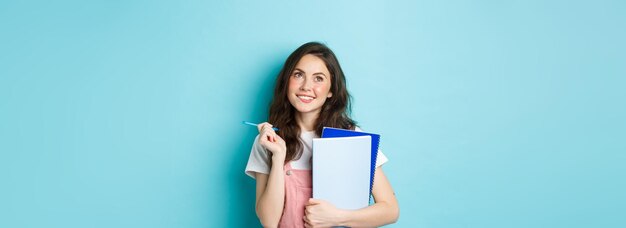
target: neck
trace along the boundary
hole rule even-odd
[[[296,117],[296,121],[300,127],[302,131],[315,131],[315,123],[317,119],[319,116],[319,112],[315,112],[313,113],[297,113]]]

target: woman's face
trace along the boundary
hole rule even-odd
[[[323,60],[314,55],[308,54],[302,57],[296,65],[295,69],[291,74],[289,78],[288,99],[298,112],[303,113],[319,113],[326,99],[332,97],[332,92],[330,92],[331,82],[331,76]]]

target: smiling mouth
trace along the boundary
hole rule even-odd
[[[308,100],[313,100],[314,98],[314,97],[302,95],[301,95],[296,96],[301,99]]]
[[[301,101],[305,103],[309,103],[316,98],[313,97],[304,95],[297,95],[297,96]]]

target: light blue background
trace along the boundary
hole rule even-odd
[[[626,78],[626,4],[622,1],[269,1],[4,1],[0,5],[0,227],[258,227],[254,209],[254,181],[243,174],[256,129],[241,124],[241,120],[265,121],[274,78],[288,54],[306,41],[321,41],[333,48],[341,61],[354,101],[354,116],[364,129],[383,134],[382,148],[391,161],[384,167],[400,201],[401,217],[392,227],[626,227]]]

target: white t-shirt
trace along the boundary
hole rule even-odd
[[[248,176],[255,178],[255,172],[266,174],[270,174],[270,166],[271,152],[267,151],[259,142],[259,135],[257,135],[255,139],[245,171]],[[299,159],[291,161],[291,167],[295,169],[310,170],[312,165],[311,163],[313,138],[320,138],[315,133],[315,131],[302,131],[300,137],[303,142],[303,153]],[[379,167],[388,161],[388,158],[383,154],[381,150],[378,150],[376,162],[376,167]],[[362,131],[358,126],[355,131]]]

